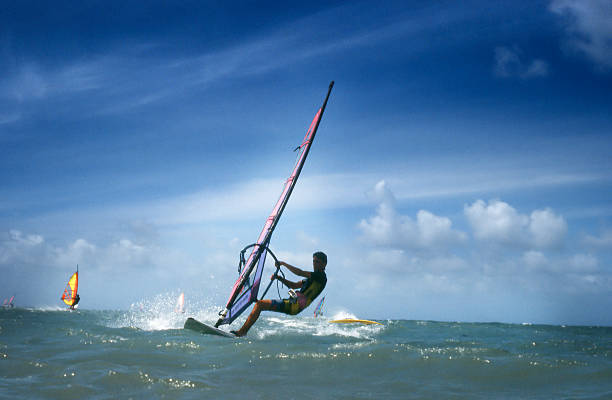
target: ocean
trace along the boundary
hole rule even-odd
[[[0,399],[379,399],[612,399],[612,328],[490,323],[473,323],[396,320],[379,320],[383,325],[370,326],[332,324],[327,316],[316,318],[309,315],[293,317],[265,312],[246,338],[232,339],[201,334],[181,328],[188,315],[204,322],[214,323],[217,310],[212,308],[181,314],[171,308],[140,304],[126,311],[79,310],[71,312],[59,308],[37,309],[0,309]]]

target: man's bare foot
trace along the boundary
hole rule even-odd
[[[245,336],[245,334],[239,332],[241,331],[237,330],[239,331],[232,330],[229,332],[235,335],[235,336],[240,337]]]

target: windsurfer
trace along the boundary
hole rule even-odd
[[[272,280],[277,279],[291,289],[299,289],[298,293],[290,290],[291,298],[280,300],[260,300],[256,302],[249,316],[242,327],[236,331],[230,331],[237,336],[245,336],[251,327],[258,320],[261,311],[270,311],[279,312],[291,315],[296,315],[306,308],[323,290],[327,281],[325,270],[327,263],[327,256],[322,252],[317,252],[313,254],[313,271],[306,271],[288,264],[282,261],[277,262],[277,266],[283,266],[296,275],[307,278],[298,282],[290,281],[275,274],[271,278]]]
[[[74,310],[76,306],[79,302],[80,301],[80,297],[79,294],[76,294],[75,299],[74,297],[74,301],[73,303],[70,307],[71,310]]]

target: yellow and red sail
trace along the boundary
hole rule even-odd
[[[78,290],[78,269],[71,277],[68,282],[63,294],[61,298],[68,306],[72,306],[74,304],[75,300]]]

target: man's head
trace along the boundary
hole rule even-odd
[[[313,253],[313,265],[315,269],[317,269],[324,270],[327,264],[327,258],[326,254],[320,251]]]

